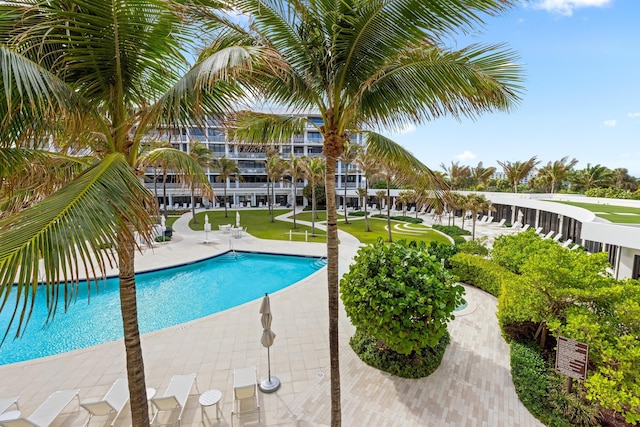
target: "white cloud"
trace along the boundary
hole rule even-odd
[[[628,117],[636,119],[634,118],[640,118],[640,112],[636,112],[632,113],[628,113]]]
[[[572,16],[574,9],[589,7],[602,7],[607,6],[612,3],[613,0],[538,0],[534,5],[535,8],[567,16]]]
[[[602,123],[607,127],[615,127],[617,124],[617,120],[613,119],[611,120],[607,120]]]
[[[413,132],[416,131],[416,127],[414,124],[408,123],[403,128],[399,129],[394,132],[395,135],[399,135],[408,134]]]
[[[464,152],[455,156],[456,158],[457,159],[462,161],[475,159],[476,157],[477,156],[473,153],[467,150],[464,151]]]

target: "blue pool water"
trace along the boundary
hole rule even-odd
[[[142,334],[197,319],[262,297],[265,292],[271,293],[284,288],[308,276],[324,265],[315,258],[237,252],[236,256],[231,253],[188,265],[136,275],[139,326]],[[88,303],[86,282],[80,285],[77,301],[69,307],[66,314],[62,312],[63,302],[59,304],[59,312],[52,322],[46,323],[47,312],[44,292],[39,292],[33,314],[24,335],[14,340],[15,328],[0,348],[0,365],[44,357],[123,338],[117,277],[100,282],[98,290],[93,283]],[[0,313],[0,332],[4,333],[9,322],[12,304]]]

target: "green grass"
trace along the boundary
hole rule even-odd
[[[608,205],[588,203],[561,201],[554,201],[553,202],[565,204],[582,208],[590,211],[596,213],[596,216],[610,221],[614,223],[636,224],[640,224],[640,209],[638,208],[623,206]],[[622,213],[636,214],[634,215],[619,215]]]
[[[247,232],[255,237],[274,240],[289,240],[289,230],[293,231],[292,240],[297,241],[305,241],[304,231],[308,231],[309,242],[326,242],[326,232],[316,227],[316,237],[311,237],[311,227],[297,223],[297,228],[293,230],[293,223],[278,221],[272,223],[267,209],[264,210],[240,210],[241,225],[248,228]],[[342,221],[338,222],[339,229],[350,233],[361,242],[367,244],[374,243],[380,237],[386,240],[388,236],[386,229],[386,220],[371,218],[369,220],[371,231],[367,232],[364,218],[360,217],[351,219],[348,225]],[[443,243],[449,243],[448,239],[430,228],[420,224],[408,224],[392,220],[392,236],[394,240],[404,239],[429,242],[433,240]],[[224,218],[224,211],[220,210],[206,212],[212,225],[212,230],[217,230],[220,224],[235,224],[235,210],[228,210],[228,218]],[[192,230],[200,231],[204,230],[204,218],[205,212],[196,213],[198,224],[189,223]],[[302,221],[311,221],[311,212],[296,213],[296,219]],[[326,212],[320,210],[318,223],[326,222]],[[275,217],[290,211],[285,209],[275,210]],[[166,223],[169,225],[169,218]]]

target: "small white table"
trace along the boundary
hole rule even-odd
[[[216,419],[219,420],[220,416],[219,401],[221,400],[222,394],[220,390],[215,389],[211,389],[204,392],[199,398],[199,402],[201,406],[202,421],[204,425],[205,412],[205,408],[216,404]]]

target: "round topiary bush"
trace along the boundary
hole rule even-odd
[[[453,285],[453,277],[429,251],[424,242],[408,242],[400,241],[388,244],[379,239],[376,244],[360,249],[354,263],[341,281],[341,295],[347,314],[358,331],[351,345],[365,362],[396,375],[418,377],[430,374],[439,364],[448,341],[447,322],[452,320],[455,307],[461,303],[464,290],[461,286]],[[425,368],[401,370],[391,367],[403,364],[410,366],[425,366]],[[364,359],[374,359],[386,362],[370,363]],[[429,359],[418,362],[422,358]]]

